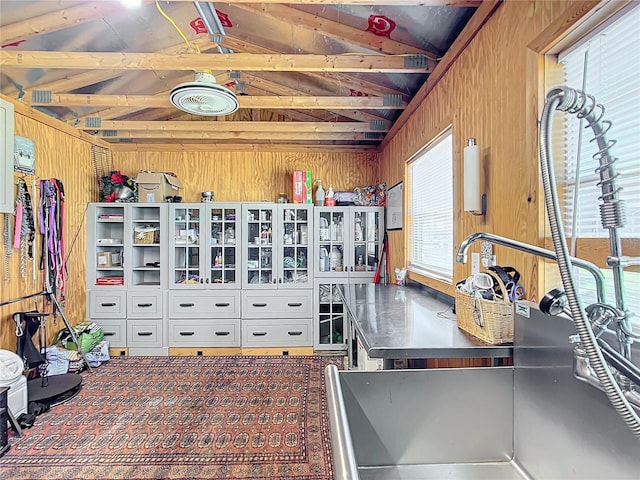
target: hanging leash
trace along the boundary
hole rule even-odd
[[[31,197],[28,191],[26,182],[22,178],[17,182],[18,189],[16,199],[16,216],[13,248],[20,248],[21,256],[21,277],[26,279],[27,273],[27,257],[33,258],[33,241],[35,237],[35,229]]]

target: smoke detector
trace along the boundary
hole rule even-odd
[[[231,114],[240,108],[236,95],[230,90],[225,87],[218,84],[212,74],[200,72],[196,73],[194,81],[180,84],[173,88],[170,94],[170,101],[177,108],[187,113],[204,116],[219,116]]]

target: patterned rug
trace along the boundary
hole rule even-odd
[[[242,479],[331,480],[333,476],[324,386],[324,368],[330,363],[339,363],[343,358],[321,357],[118,357],[83,375],[83,388],[77,396],[39,416],[32,428],[25,430],[23,438],[10,437],[11,448],[0,460],[0,478],[13,479],[83,480],[92,479]]]

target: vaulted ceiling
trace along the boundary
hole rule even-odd
[[[3,0],[0,4],[0,92],[111,143],[147,148],[209,143],[229,149],[281,148],[366,151],[378,150],[408,118],[498,5],[500,1],[452,0],[303,0],[250,3],[245,0],[231,0],[224,3],[142,0],[140,6],[128,8],[125,1],[33,1]],[[215,82],[235,95],[240,109],[223,117],[187,114],[171,104],[168,97],[176,85],[193,82],[195,73],[215,75]]]

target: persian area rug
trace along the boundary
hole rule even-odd
[[[243,479],[329,480],[333,478],[324,384],[324,368],[330,363],[341,364],[342,357],[234,357],[116,357],[100,367],[83,374],[83,388],[77,396],[37,417],[34,427],[24,430],[24,438],[10,437],[11,448],[0,460],[0,478],[62,480],[83,479],[145,480],[156,479]]]

